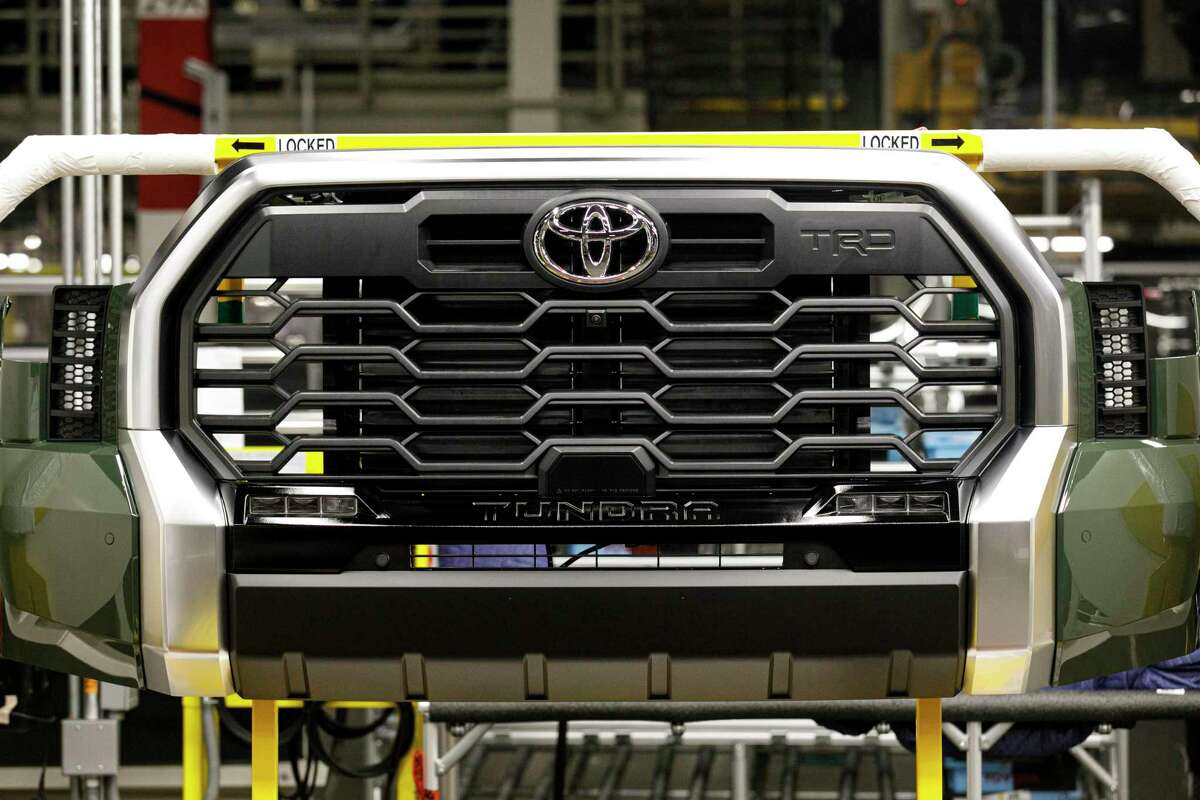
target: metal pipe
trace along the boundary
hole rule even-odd
[[[916,702],[907,699],[891,698],[875,700],[831,701],[678,702],[578,703],[433,703],[429,706],[432,719],[447,723],[484,721],[503,722],[538,721],[654,720],[673,723],[712,720],[797,719],[913,721]],[[1061,691],[1010,695],[962,695],[944,700],[943,719],[952,721],[1015,722],[1104,722],[1119,723],[1157,719],[1200,719],[1200,693],[1164,696],[1152,691],[1123,691],[1095,692]]]
[[[819,44],[820,54],[819,77],[821,87],[822,105],[820,118],[822,128],[826,130],[833,129],[833,79],[832,12],[829,0],[820,0],[818,5],[819,21]]]
[[[96,0],[81,0],[80,27],[80,83],[81,103],[80,129],[83,135],[96,135],[96,65],[95,52]],[[82,246],[81,251],[82,278],[84,283],[92,285],[96,282],[98,255],[97,209],[99,177],[95,175],[84,175],[81,181]]]
[[[60,11],[60,79],[61,123],[62,133],[68,135],[74,133],[74,96],[75,88],[74,71],[73,0],[61,0]],[[75,238],[75,178],[67,175],[61,183],[61,207],[60,211],[61,233],[60,246],[63,278],[66,284],[76,283]]]
[[[123,100],[122,15],[121,0],[108,0],[108,132],[113,135],[122,133]],[[113,175],[108,177],[109,246],[112,269],[112,284],[120,284],[123,272],[123,176]]]
[[[1042,128],[1053,128],[1056,124],[1057,96],[1057,0],[1043,0],[1042,53]],[[1048,215],[1057,213],[1057,203],[1058,185],[1056,173],[1048,171],[1043,174],[1043,192],[1042,213]]]
[[[1087,178],[1082,183],[1081,214],[1081,231],[1085,244],[1082,260],[1082,268],[1084,281],[1103,281],[1103,262],[1099,244],[1102,225],[1102,211],[1101,184],[1099,178]]]
[[[460,770],[459,791],[462,798],[470,798],[476,781],[488,752],[488,745],[484,742],[471,751]],[[552,777],[552,771],[548,773],[547,788]],[[548,796],[548,791],[542,794],[543,798]]]
[[[423,777],[426,790],[432,792],[440,792],[441,787],[439,774],[436,769],[436,765],[440,751],[440,729],[444,726],[431,720],[428,711],[430,704],[425,703],[421,704],[421,712],[424,716],[424,724],[422,728],[423,760]]]
[[[68,681],[68,719],[79,719],[81,712],[81,678],[76,675],[70,675]],[[70,776],[70,800],[80,800],[81,794],[81,782],[78,776]],[[71,0],[65,0],[68,4]]]
[[[749,800],[748,748],[745,743],[740,741],[735,743],[733,747],[731,771],[732,795],[733,800]]]
[[[113,775],[102,778],[103,793],[105,800],[120,800],[120,793],[119,789],[118,776]]]
[[[999,722],[989,727],[987,731],[982,734],[981,739],[981,747],[984,752],[989,750],[1005,735],[1010,731],[1014,724],[1010,722]]]
[[[652,775],[650,799],[655,800],[666,800],[669,790],[678,740],[673,738],[657,750],[655,764]]]
[[[715,757],[715,749],[711,746],[703,746],[698,752],[689,783],[688,800],[704,800],[712,767]],[[793,800],[786,796],[784,800]]]
[[[610,88],[612,93],[614,111],[620,111],[624,105],[625,86],[624,67],[624,36],[623,5],[626,0],[611,0],[610,5],[609,36],[609,48]]]
[[[1126,727],[1113,731],[1116,742],[1116,775],[1118,783],[1117,794],[1119,800],[1130,800],[1131,793],[1130,784],[1130,731]]]
[[[796,775],[800,760],[800,750],[793,748],[786,748],[782,767],[779,800],[794,800],[796,791]]]
[[[97,133],[104,133],[104,76],[103,65],[104,61],[103,34],[104,5],[102,0],[94,0],[94,45],[93,49],[94,61],[94,90],[95,94],[94,117],[94,128]],[[97,249],[96,284],[104,281],[101,269],[105,247],[104,233],[105,181],[100,177],[97,181],[96,196],[96,235]]]
[[[943,735],[950,740],[957,749],[965,751],[968,744],[967,735],[953,723],[948,722],[944,722],[942,726]]]
[[[595,736],[585,736],[581,745],[578,750],[576,759],[572,766],[572,771],[567,780],[565,793],[568,797],[577,792],[582,781],[585,776],[591,759],[599,746],[599,739]]]
[[[300,130],[305,131],[316,130],[315,70],[310,62],[301,67],[300,78],[300,111],[299,118]]]
[[[202,733],[207,770],[204,795],[204,800],[218,800],[220,792],[220,773],[221,761],[219,737],[217,718],[218,710],[217,705],[219,701],[214,698],[201,698],[201,715]]]
[[[895,788],[895,778],[891,754],[885,747],[879,746],[874,752],[877,770],[877,792],[881,800],[895,800],[896,795]]]
[[[452,746],[447,750],[445,754],[436,760],[436,768],[438,775],[444,775],[458,764],[480,741],[492,727],[492,723],[480,723],[472,727]]]
[[[1081,745],[1077,745],[1069,750],[1073,757],[1104,787],[1110,792],[1116,792],[1118,788],[1118,783],[1090,753]]]
[[[516,755],[497,790],[495,800],[512,800],[527,768],[532,756],[532,748],[524,747],[519,749]]]
[[[99,683],[95,679],[85,678],[82,684],[82,718],[86,720],[100,720],[99,691]],[[102,794],[102,778],[97,775],[86,775],[84,779],[84,795],[87,800],[101,800]]]
[[[608,769],[598,792],[596,800],[614,800],[632,756],[633,750],[632,743],[628,737],[621,737],[618,741]]]
[[[1024,228],[1037,228],[1041,229],[1058,228],[1070,228],[1077,227],[1079,223],[1078,218],[1071,215],[1014,215],[1017,224]]]
[[[845,763],[839,781],[838,800],[854,800],[857,795],[857,781],[861,755],[859,751],[855,750],[847,753]]]
[[[983,770],[982,757],[982,722],[967,722],[966,727],[966,762],[967,800],[982,800],[982,774]]]
[[[37,0],[26,0],[26,94],[27,106],[31,119],[34,116],[37,102],[42,94],[41,72],[42,68],[42,50],[40,42],[41,34],[41,3]]]

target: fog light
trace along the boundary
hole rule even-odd
[[[905,513],[908,509],[908,496],[904,494],[876,494],[874,497],[874,510],[876,514],[893,513]]]
[[[837,495],[833,506],[835,515],[856,516],[871,515],[881,517],[900,515],[938,515],[946,517],[949,511],[948,495],[944,492],[879,492],[875,493],[856,492]],[[822,513],[829,514],[828,505]]]
[[[319,496],[305,495],[291,495],[286,497],[286,515],[291,516],[316,516],[321,514],[321,499]]]
[[[335,496],[321,496],[321,515],[331,517],[355,517],[358,512],[358,498],[350,495],[339,495]]]
[[[282,496],[271,496],[267,497],[250,497],[248,509],[251,516],[284,516],[286,513],[286,499]]]
[[[868,494],[845,494],[837,496],[836,511],[839,515],[849,515],[870,514],[872,510],[872,495]]]
[[[331,518],[351,518],[358,515],[359,503],[355,495],[294,495],[255,496],[250,497],[248,503],[248,516],[253,517],[308,517]]]
[[[937,513],[946,514],[948,505],[946,493],[915,493],[909,495],[909,511],[913,513]]]

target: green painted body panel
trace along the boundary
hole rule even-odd
[[[5,600],[5,626],[2,640],[4,656],[55,669],[136,684],[138,672],[138,524],[115,445],[36,442],[28,444],[7,443],[0,450],[0,588]]]
[[[1079,284],[1068,282],[1067,291],[1074,309],[1079,378],[1077,395],[1078,443],[1058,513],[1056,591],[1058,649],[1054,682],[1066,683],[1147,665],[1188,653],[1196,647],[1197,628],[1193,605],[1200,575],[1200,441],[1196,440],[1200,415],[1200,360],[1195,355],[1151,360],[1151,439],[1094,439],[1094,358],[1086,294]]]
[[[46,410],[46,365],[11,362],[0,366],[0,431],[5,436],[0,451],[0,591],[5,599],[0,653],[5,657],[44,667],[130,685],[140,683],[138,517],[115,440],[115,417],[104,421],[104,442],[44,442]],[[120,304],[127,289],[110,302],[107,374],[115,375]]]
[[[1151,365],[1151,410],[1152,432],[1157,439],[1195,439],[1200,431],[1200,359],[1194,356],[1153,359]]]

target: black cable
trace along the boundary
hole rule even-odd
[[[554,761],[553,790],[553,800],[565,800],[566,777],[568,756],[568,721],[560,720],[557,725],[557,732]]]
[[[252,732],[239,722],[233,712],[222,703],[217,705],[219,718],[222,724],[234,737],[247,746],[252,746]],[[295,739],[302,729],[304,720],[302,716],[280,732],[279,742],[281,746],[288,745]]]
[[[307,736],[297,736],[288,747],[288,758],[294,781],[296,785],[296,791],[288,796],[289,800],[308,800],[313,797],[316,787],[316,756],[311,746],[309,747],[303,774],[300,770],[301,745]],[[307,708],[302,713],[307,715]]]
[[[43,757],[36,790],[35,800],[47,800],[45,784],[52,742],[57,731],[53,724],[59,721],[55,719],[47,719],[33,718],[37,721],[47,723],[45,739],[43,745]],[[11,712],[12,716],[19,712]]]
[[[9,717],[21,719],[36,723],[52,725],[57,724],[60,720],[55,717],[45,717],[18,711],[11,711]]]
[[[562,564],[559,568],[564,568],[569,567],[574,563],[586,556],[596,553],[609,545],[607,544],[597,544],[584,549],[570,558]]]
[[[374,720],[364,725],[349,725],[342,720],[342,709],[337,710],[334,717],[329,717],[322,707],[316,717],[317,724],[329,735],[340,739],[360,738],[376,731],[390,718],[395,709],[390,706],[386,711]]]
[[[393,773],[412,744],[415,726],[411,706],[405,703],[396,705],[400,712],[397,731],[391,750],[383,759],[378,762],[360,767],[350,767],[336,761],[320,736],[322,729],[321,720],[326,715],[320,704],[308,704],[312,708],[306,723],[310,748],[335,772],[345,777],[360,779],[369,779]],[[343,739],[360,737],[341,737],[331,734],[335,738]]]

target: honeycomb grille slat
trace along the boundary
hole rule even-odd
[[[109,287],[65,286],[54,289],[52,333],[51,337],[48,435],[52,441],[99,441],[102,435],[103,371],[103,350]]]
[[[1093,332],[1096,384],[1096,432],[1100,438],[1145,437],[1149,432],[1149,394],[1147,341],[1142,287],[1138,284],[1088,283],[1085,287],[1088,295]]]

